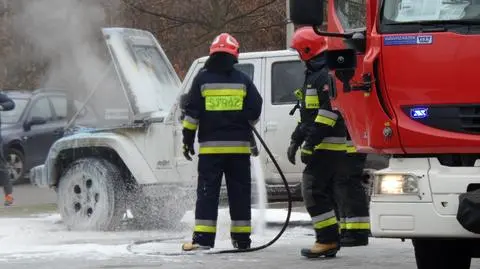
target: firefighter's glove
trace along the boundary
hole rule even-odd
[[[186,159],[190,161],[192,161],[192,159],[190,155],[195,155],[195,153],[194,149],[193,144],[187,145],[188,144],[184,144],[183,147],[183,153]]]
[[[293,141],[291,141],[290,146],[289,146],[287,151],[287,155],[289,162],[293,164],[294,166],[296,163],[296,154],[299,148],[299,145]]]
[[[307,164],[309,164],[312,159],[313,153],[313,148],[307,147],[303,147],[301,151],[301,159],[302,163]]]
[[[184,128],[182,131],[183,139],[182,141],[184,145],[192,145],[192,148],[195,140],[195,132],[191,130]]]

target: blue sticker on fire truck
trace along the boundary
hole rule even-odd
[[[384,45],[387,46],[410,45],[429,45],[433,43],[433,36],[431,35],[397,35],[393,36],[385,36],[384,39]]]
[[[410,117],[413,119],[420,119],[427,118],[428,116],[428,108],[420,107],[416,108],[411,108],[410,111]]]

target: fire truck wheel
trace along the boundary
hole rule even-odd
[[[412,239],[415,255],[417,267],[419,269],[435,268],[440,269],[454,268],[459,269],[469,269],[471,264],[471,255],[470,248],[467,243],[459,239]]]

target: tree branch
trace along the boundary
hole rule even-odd
[[[178,24],[171,25],[159,30],[158,33],[162,33],[167,31],[180,27],[185,25],[182,23],[176,23]]]
[[[196,24],[206,27],[204,26],[209,26],[205,24],[206,23],[201,21],[188,19],[183,17],[178,17],[167,15],[167,14],[150,11],[138,5],[131,3],[127,0],[121,0],[123,3],[132,9],[136,10],[143,13],[158,17],[176,22],[184,24]]]
[[[286,23],[285,21],[281,21],[281,22],[274,23],[267,25],[256,27],[243,31],[232,31],[229,33],[236,34],[247,34],[255,32],[261,30],[269,29],[286,25]]]
[[[268,6],[276,2],[278,0],[270,0],[270,1],[251,10],[236,16],[228,20],[223,23],[222,27],[237,20],[242,19],[242,18],[252,14],[259,10]]]
[[[227,0],[225,11],[225,12],[224,16],[227,17],[230,13],[231,6],[233,5],[234,1],[235,0]]]

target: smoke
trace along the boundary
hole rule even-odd
[[[23,1],[13,20],[15,34],[19,36],[33,46],[33,60],[47,63],[48,67],[44,76],[40,83],[41,88],[54,88],[69,91],[75,99],[81,101],[95,88],[101,86],[101,90],[92,100],[94,109],[101,114],[104,113],[104,109],[99,109],[100,104],[105,107],[105,103],[117,103],[126,104],[126,100],[114,100],[117,98],[124,97],[114,72],[110,72],[105,76],[109,63],[108,53],[102,37],[101,28],[107,26],[107,17],[106,12],[100,1],[83,0],[29,0]]]

